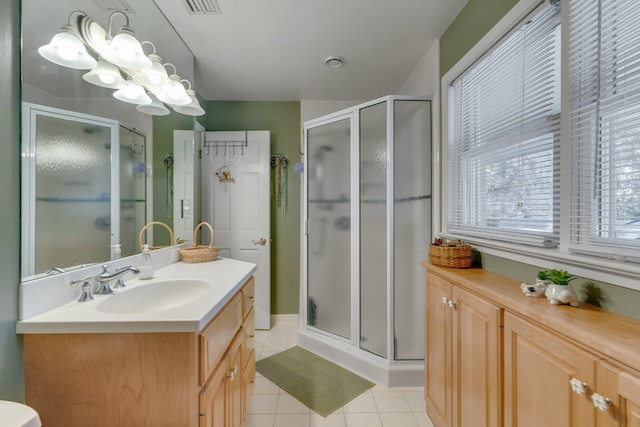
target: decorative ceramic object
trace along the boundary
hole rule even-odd
[[[574,307],[578,307],[578,298],[576,294],[573,290],[569,285],[562,285],[552,284],[546,287],[545,295],[551,304],[557,305],[558,304],[568,304]]]
[[[531,297],[545,297],[545,291],[550,282],[546,280],[537,279],[535,284],[532,285],[528,283],[521,283],[521,289],[526,296]]]

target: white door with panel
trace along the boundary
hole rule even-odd
[[[173,226],[174,236],[177,240],[181,238],[187,241],[192,240],[195,226],[194,221],[194,211],[193,207],[196,176],[195,174],[196,166],[195,150],[196,144],[195,138],[196,134],[194,131],[178,130],[174,130],[174,137],[173,172],[173,189],[174,193],[173,214]]]
[[[220,255],[257,264],[257,270],[254,276],[256,283],[255,303],[256,329],[270,329],[270,188],[270,131],[210,132],[206,133],[202,156],[202,219],[210,223],[214,229],[215,245],[220,247]]]

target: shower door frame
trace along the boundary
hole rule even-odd
[[[319,334],[352,345],[357,342],[359,327],[358,309],[359,291],[353,287],[353,283],[359,283],[359,265],[354,261],[359,259],[359,249],[356,244],[359,239],[359,220],[354,228],[354,221],[359,214],[359,206],[354,206],[353,199],[359,192],[358,187],[359,171],[355,172],[358,176],[354,177],[353,168],[351,171],[349,180],[350,184],[350,208],[351,222],[349,239],[350,243],[350,304],[351,323],[349,328],[350,332],[349,339],[308,324],[307,304],[308,298],[308,213],[308,173],[309,169],[308,130],[344,120],[349,120],[350,128],[349,148],[352,166],[355,160],[359,161],[359,153],[353,142],[353,135],[358,132],[359,121],[355,116],[355,111],[344,110],[325,117],[319,121],[314,121],[313,126],[308,127],[306,122],[303,128],[304,140],[304,163],[302,209],[301,256],[301,279],[303,285],[300,294],[300,304],[301,312],[300,321],[302,327]]]
[[[37,116],[43,116],[109,128],[111,133],[110,138],[111,147],[110,156],[110,243],[111,247],[119,243],[120,225],[120,178],[119,173],[120,151],[120,123],[116,120],[66,110],[32,103],[22,102],[22,170],[21,175],[23,183],[22,187],[21,206],[23,219],[21,229],[22,248],[21,255],[21,277],[33,276],[35,267],[35,222],[36,200],[36,136]]]
[[[301,330],[312,332],[349,345],[357,354],[380,362],[384,361],[387,365],[414,363],[414,359],[395,359],[394,338],[395,305],[393,284],[395,275],[394,250],[395,213],[394,164],[395,133],[394,106],[395,101],[433,101],[427,97],[396,95],[391,95],[372,100],[337,112],[304,122],[303,130],[304,144],[304,164],[302,204],[300,321]],[[308,288],[308,173],[308,160],[309,156],[308,143],[308,130],[345,119],[351,119],[350,149],[351,155],[351,234],[350,238],[351,274],[351,339],[346,339],[308,324],[307,302]],[[387,233],[386,261],[387,265],[386,278],[387,307],[386,358],[361,348],[360,343],[360,205],[361,201],[360,182],[360,113],[362,109],[386,102],[387,164],[386,189],[387,195],[386,211]]]

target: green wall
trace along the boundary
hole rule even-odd
[[[442,77],[519,1],[516,0],[469,0],[467,4],[443,34],[440,40],[440,73]],[[584,297],[582,290],[586,281],[593,281],[601,290],[605,299],[602,304],[604,308],[629,316],[640,319],[640,292],[606,283],[594,281],[587,278],[580,278],[572,283],[575,289]],[[487,254],[478,254],[479,261],[483,268],[525,282],[532,282],[541,268],[537,266],[526,264]]]
[[[300,118],[300,102],[213,101],[208,101],[205,106],[207,130],[225,131],[246,130],[269,130],[271,134],[271,153],[286,154],[290,162],[288,186],[288,212],[286,218],[282,217],[281,209],[277,207],[272,197],[271,202],[271,314],[297,314],[299,310],[300,218],[300,176],[293,173],[293,167],[298,160],[301,135]]]
[[[194,130],[194,117],[173,112],[166,116],[153,117],[153,157],[152,161],[153,173],[153,220],[163,222],[173,228],[173,219],[168,217],[167,196],[167,170],[164,164],[164,160],[167,155],[173,153],[173,130]],[[168,232],[163,232],[161,226],[157,233],[154,233],[154,245],[164,246],[169,244]]]
[[[24,401],[24,387],[22,349],[22,338],[16,334],[15,328],[18,315],[18,286],[20,279],[20,171],[20,65],[20,0],[5,0],[0,2],[0,91],[3,95],[0,102],[0,145],[2,152],[0,159],[0,198],[3,202],[0,230],[2,241],[0,248],[0,331],[0,400]]]
[[[519,0],[468,0],[467,4],[457,16],[440,38],[440,75],[443,76],[454,65],[514,6]]]

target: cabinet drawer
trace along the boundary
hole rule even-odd
[[[204,385],[209,377],[225,354],[228,347],[241,326],[242,322],[242,296],[238,292],[229,302],[215,318],[204,328],[199,337],[200,351],[200,366],[199,385]]]
[[[253,308],[255,300],[255,280],[252,276],[246,283],[243,287],[241,291],[242,295],[242,301],[243,319],[248,315],[249,311]]]

